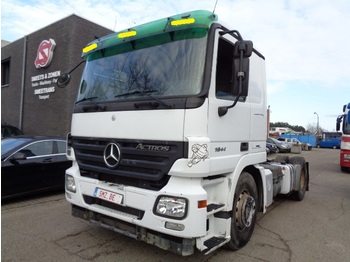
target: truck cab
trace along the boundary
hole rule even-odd
[[[339,131],[341,130],[342,133],[340,145],[340,166],[342,171],[345,172],[350,172],[350,103],[347,103],[349,104],[343,106],[343,114],[337,117],[336,130]]]
[[[244,247],[253,233],[257,212],[264,212],[272,202],[273,194],[293,192],[301,201],[308,184],[305,160],[286,162],[283,167],[276,164],[260,165],[266,161],[266,103],[265,60],[263,55],[253,47],[253,43],[243,39],[240,33],[221,24],[216,14],[206,11],[194,11],[176,15],[124,30],[89,43],[83,50],[82,55],[85,65],[72,118],[71,132],[68,136],[68,156],[73,162],[73,166],[66,171],[66,198],[72,205],[73,215],[107,227],[115,231],[184,255],[192,254],[195,248],[208,253],[224,245],[234,250]],[[57,84],[62,87],[69,81],[70,75],[62,75]],[[273,182],[280,184],[274,188]],[[298,169],[291,164],[298,164]]]

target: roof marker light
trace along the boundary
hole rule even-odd
[[[87,45],[84,49],[83,47],[83,53],[87,53],[92,50],[97,48],[98,45],[95,43],[93,44],[92,44],[88,46]]]
[[[129,31],[120,33],[118,34],[118,38],[125,38],[129,37],[136,36],[137,32],[133,30],[134,31]]]
[[[195,18],[184,18],[186,19],[173,20],[171,21],[171,25],[174,26],[178,26],[182,25],[191,24],[195,23]]]

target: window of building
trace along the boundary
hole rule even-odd
[[[7,60],[3,60],[1,64],[1,86],[8,86],[10,81],[10,59],[5,59]]]

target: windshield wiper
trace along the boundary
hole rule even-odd
[[[159,90],[148,90],[144,91],[138,90],[134,90],[132,91],[118,95],[114,96],[117,97],[119,97],[132,95],[137,94],[144,94],[148,97],[158,102],[159,104],[149,103],[147,104],[146,102],[146,104],[142,102],[140,103],[135,103],[135,107],[138,108],[141,106],[146,105],[151,105],[151,107],[156,108],[158,109],[160,103],[161,104],[167,108],[172,108],[172,106],[164,102],[159,99],[148,94],[149,93],[157,92]]]
[[[85,101],[91,101],[99,97],[95,96],[94,97],[90,97],[86,98],[86,97],[80,100],[78,100],[75,104],[75,105]]]
[[[93,102],[93,105],[87,105],[83,106],[83,110],[84,112],[91,111],[104,111],[106,110],[106,106],[104,105],[100,105],[97,103],[92,101],[93,100],[100,97],[96,96],[95,96],[93,97],[84,98],[82,99],[77,101],[75,104],[76,105],[79,103],[86,101],[91,101]]]
[[[156,92],[159,90],[150,90],[144,91],[138,90],[134,90],[126,93],[125,93],[114,96],[116,97],[120,97],[132,95],[137,94],[144,94]]]

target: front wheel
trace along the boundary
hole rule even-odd
[[[244,172],[240,176],[236,188],[234,196],[233,205],[232,215],[231,230],[231,237],[230,241],[226,245],[228,249],[235,251],[247,244],[251,237],[254,230],[258,208],[258,196],[256,184],[254,179],[250,173]]]

